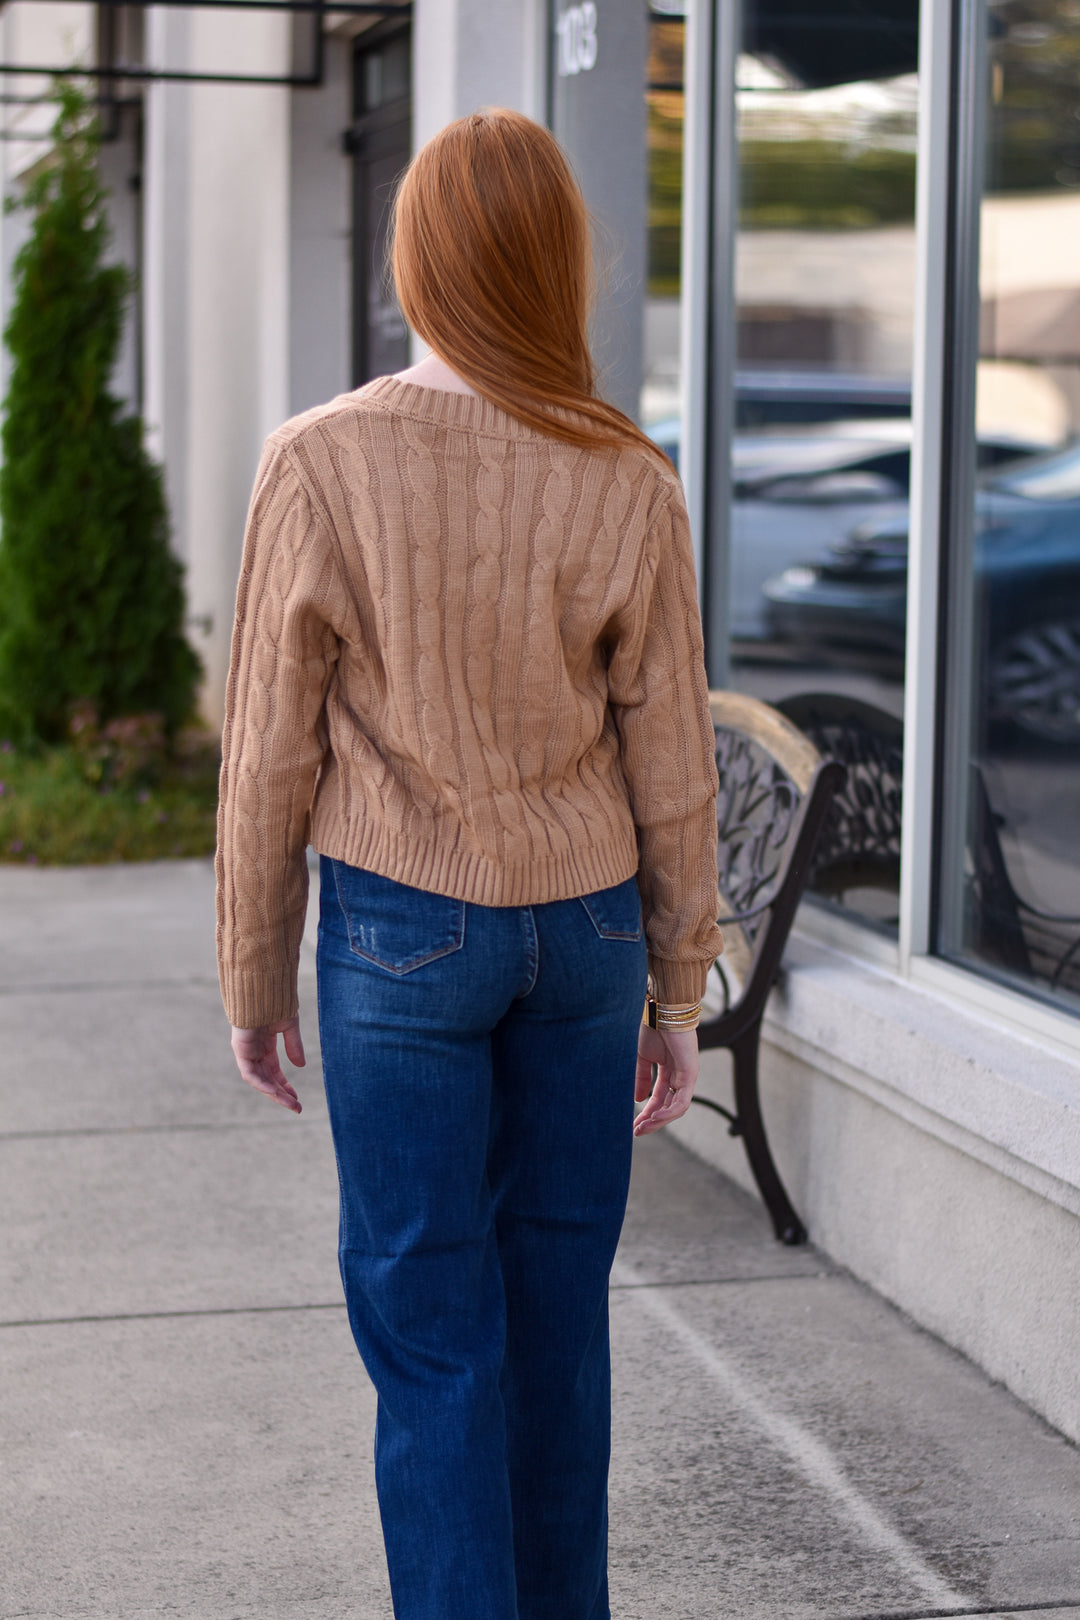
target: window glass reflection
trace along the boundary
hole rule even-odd
[[[640,422],[678,463],[680,431],[680,315],[685,22],[682,5],[670,0],[654,0],[648,12],[648,51],[646,89],[648,205],[647,214],[646,290],[644,304],[644,375],[638,414]]]
[[[737,355],[730,592],[734,684],[782,707],[823,746],[850,764],[849,798],[838,807],[813,886],[819,897],[891,931],[897,918],[908,507],[912,437],[910,383],[913,330],[917,5],[877,18],[840,0],[800,12],[747,0],[737,94],[740,153],[740,215],[736,249]]]
[[[949,697],[958,747],[947,762],[941,941],[943,949],[1022,985],[1080,1008],[1080,849],[1076,834],[1080,765],[1080,125],[1077,121],[1080,9],[1072,0],[1007,0],[990,6],[985,84],[985,178],[980,223],[977,429],[1042,442],[1042,452],[978,475],[969,526],[957,537],[950,620],[955,627]]]

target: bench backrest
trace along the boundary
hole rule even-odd
[[[776,974],[786,939],[809,871],[811,853],[833,795],[845,778],[843,765],[823,760],[813,745],[788,719],[762,701],[739,693],[714,692],[710,696],[720,788],[718,800],[718,915],[726,950],[709,982],[701,1033],[703,1045],[722,1044],[732,1025],[759,1016]]]
[[[849,890],[868,887],[899,893],[902,810],[903,721],[861,700],[835,693],[804,693],[782,700],[778,707],[814,745],[822,757],[839,760],[846,768],[846,779],[834,799],[815,852],[809,888],[831,899],[840,899]]]

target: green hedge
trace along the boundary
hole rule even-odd
[[[755,139],[740,143],[740,226],[745,229],[861,229],[913,221],[915,202],[915,153],[877,147],[858,152],[841,143],[822,140],[780,141]],[[679,292],[682,194],[682,121],[652,103],[649,114],[648,284],[651,296],[675,295]]]
[[[858,151],[839,143],[821,140],[791,141],[746,140],[741,145],[740,224],[745,228],[856,229],[913,221],[915,205],[915,153],[879,147]]]

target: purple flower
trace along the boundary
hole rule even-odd
[[[0,753],[8,753],[13,751],[13,745],[9,739],[0,740]]]
[[[17,854],[21,852],[23,848],[22,840],[16,839],[11,841],[9,848],[10,853]]]
[[[6,786],[4,782],[0,781],[0,796],[3,796]]]

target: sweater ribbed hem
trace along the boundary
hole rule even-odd
[[[221,968],[222,999],[230,1024],[235,1028],[254,1029],[295,1017],[299,1009],[296,965],[289,964],[274,971],[261,970],[245,972],[239,969]]]
[[[519,864],[494,862],[491,858],[450,841],[445,844],[420,844],[381,823],[367,823],[354,828],[322,827],[316,806],[312,845],[319,853],[419,889],[491,907],[528,906],[573,898],[611,887],[635,875],[638,865],[638,850],[632,829],[625,840],[532,859]]]

